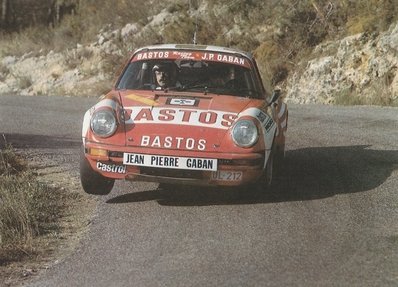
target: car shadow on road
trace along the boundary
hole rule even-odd
[[[369,146],[361,145],[359,146],[313,147],[288,151],[283,167],[274,178],[274,184],[270,189],[261,191],[245,188],[238,189],[191,187],[166,187],[153,190],[145,190],[121,195],[108,199],[107,203],[115,204],[148,201],[156,200],[160,205],[171,206],[197,206],[220,205],[250,204],[313,200],[331,197],[338,194],[348,194],[372,190],[384,183],[394,170],[398,168],[398,150],[374,150]]]
[[[64,148],[69,148],[80,147],[82,143],[80,138],[74,139],[68,137],[56,136],[39,135],[31,134],[6,134],[0,133],[0,148],[2,148],[7,144],[11,144],[15,148],[32,148],[30,149],[41,148],[55,149]]]

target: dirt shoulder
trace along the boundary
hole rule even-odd
[[[72,253],[79,244],[80,240],[85,236],[96,208],[96,201],[82,192],[79,179],[75,171],[70,163],[59,161],[60,157],[54,157],[54,154],[34,151],[18,152],[29,161],[29,165],[37,176],[38,180],[43,183],[65,195],[59,200],[63,200],[63,208],[57,222],[55,222],[56,228],[50,232],[34,239],[34,246],[33,251],[27,252],[21,249],[20,252],[13,252],[11,256],[6,256],[7,260],[0,263],[0,286],[17,286],[21,285],[28,280],[39,274],[43,270],[47,269]]]

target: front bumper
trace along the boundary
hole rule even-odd
[[[265,163],[265,152],[261,153],[247,153],[243,154],[198,152],[175,150],[136,148],[121,146],[112,146],[95,143],[86,142],[84,147],[85,151],[85,155],[93,170],[108,178],[121,179],[137,181],[197,185],[214,186],[214,185],[229,186],[237,186],[252,183],[259,179],[263,174]],[[127,165],[123,163],[123,157],[125,153],[132,153],[140,155],[153,155],[173,157],[178,153],[178,157],[213,159],[217,160],[217,168],[213,170],[178,169],[169,167],[158,167],[147,165],[143,166],[131,164]]]

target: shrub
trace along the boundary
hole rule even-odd
[[[335,101],[334,103],[338,105],[342,105],[346,106],[351,105],[361,105],[365,104],[364,100],[356,93],[352,91],[348,88],[349,89],[345,89],[339,92],[335,95]]]
[[[21,76],[19,77],[18,78],[18,84],[20,89],[26,89],[32,86],[32,81],[30,77],[28,76]]]
[[[390,85],[392,80],[391,76],[392,70],[391,72],[371,82],[371,84],[365,89],[359,93],[353,89],[346,89],[341,91],[335,95],[335,104],[340,105],[368,105],[391,106],[398,106],[398,102],[392,93]]]
[[[348,35],[366,32],[385,31],[394,21],[398,19],[398,8],[395,1],[389,0],[385,0],[381,1],[377,0],[371,0],[369,1],[362,0],[358,1],[345,1],[344,10],[341,14],[346,15],[346,27]]]
[[[193,35],[194,35],[195,27],[194,19],[190,18],[186,13],[183,13],[180,15],[170,23],[166,25],[161,35],[163,43],[192,43]]]
[[[67,196],[59,190],[51,188],[42,183],[40,183],[26,165],[15,152],[10,145],[6,145],[0,152],[0,265],[3,265],[12,260],[18,260],[22,253],[24,255],[30,254],[35,251],[34,239],[38,236],[52,232],[57,231],[58,228],[56,222],[58,218],[62,215],[63,205]]]
[[[4,148],[0,150],[0,176],[6,176],[15,175],[26,170],[26,164],[18,157],[17,156],[14,151],[10,145],[6,143]],[[6,142],[5,137],[4,140]]]
[[[275,85],[279,84],[287,78],[289,72],[289,68],[285,61],[282,57],[282,51],[278,44],[273,41],[268,41],[261,44],[254,52],[254,54],[259,63],[259,68],[262,74],[263,78],[264,84],[267,90],[272,90]]]
[[[3,65],[0,61],[0,80],[4,80],[4,79],[10,72],[6,65]]]

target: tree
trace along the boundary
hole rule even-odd
[[[2,0],[1,11],[0,27],[5,27],[7,26],[7,22],[8,6],[8,0]]]

